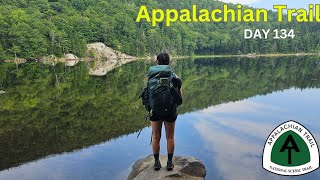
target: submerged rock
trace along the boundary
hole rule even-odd
[[[149,180],[155,179],[159,180],[176,179],[200,180],[204,179],[206,175],[206,171],[205,167],[201,161],[193,157],[180,157],[178,156],[173,158],[173,162],[175,166],[173,171],[167,171],[166,167],[167,157],[165,156],[160,156],[160,160],[162,165],[162,167],[158,172],[153,169],[154,160],[152,155],[139,160],[132,166],[132,170],[128,177],[128,180],[140,180],[151,179]]]

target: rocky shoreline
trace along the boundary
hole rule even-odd
[[[53,55],[42,57],[35,60],[44,64],[54,65],[58,63],[65,63],[66,66],[71,67],[76,66],[80,62],[94,62],[93,65],[89,69],[89,74],[93,76],[105,76],[109,72],[118,67],[130,62],[134,61],[138,59],[146,59],[150,60],[152,58],[148,56],[143,58],[138,58],[134,56],[131,56],[106,46],[105,44],[100,42],[95,43],[87,44],[86,58],[79,58],[73,54],[69,53],[65,54],[64,57],[59,58]],[[227,57],[232,58],[230,57],[249,58],[267,57],[302,56],[320,56],[320,53],[310,53],[300,52],[302,53],[280,54],[255,54],[257,53],[234,55],[210,55],[188,56],[172,56],[171,59],[192,58],[213,58],[218,57],[222,58]],[[10,62],[16,63],[18,68],[18,64],[26,63],[28,60],[19,58],[15,60],[3,60],[3,62]]]
[[[73,54],[69,53],[65,54],[63,58],[59,58],[53,55],[42,57],[35,61],[50,65],[54,65],[58,63],[65,63],[66,66],[71,67],[76,66],[80,62],[90,62],[95,61],[94,66],[89,68],[89,74],[95,76],[104,76],[110,71],[124,64],[137,60],[137,57],[131,56],[106,46],[104,43],[97,42],[93,43],[87,45],[86,58],[79,58]],[[26,63],[28,61],[25,59],[19,59],[21,58],[13,60],[4,60],[4,62],[12,62],[18,64]]]

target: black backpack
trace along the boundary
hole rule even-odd
[[[167,65],[156,65],[158,66],[153,66],[149,68],[148,75],[148,81],[147,86],[144,90],[140,97],[142,97],[143,103],[148,111],[154,114],[163,116],[167,116],[175,112],[176,112],[177,106],[181,104],[182,100],[178,92],[178,88],[173,86],[172,80],[176,77],[171,67]]]

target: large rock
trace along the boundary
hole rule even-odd
[[[205,167],[201,161],[193,157],[174,157],[173,162],[175,166],[173,171],[167,171],[166,167],[167,157],[165,156],[160,156],[160,160],[163,167],[158,171],[153,170],[154,159],[152,155],[147,157],[139,160],[132,166],[132,170],[128,177],[128,180],[151,180],[155,179],[160,180],[181,179],[194,180],[203,180],[206,175],[206,171]]]
[[[92,43],[87,45],[87,57],[88,55],[91,59],[93,55],[95,59],[98,60],[106,60],[115,59],[128,60],[128,59],[132,60],[136,60],[136,57],[128,55],[119,51],[117,51],[111,48],[106,46],[105,44],[100,42],[95,42],[97,43]]]
[[[64,58],[66,66],[72,67],[76,65],[80,61],[78,57],[70,53],[66,54],[65,54]]]
[[[90,51],[93,51],[94,53],[95,58],[99,60],[102,58],[112,59],[117,58],[117,54],[116,53],[113,49],[108,47],[103,43],[98,42],[96,43],[88,44],[87,47],[89,54],[90,57]]]
[[[94,60],[95,62],[95,66],[89,69],[89,74],[95,76],[104,76],[110,71],[120,66],[130,62],[136,60],[137,58],[120,52],[112,49],[113,48],[108,47],[103,43],[98,42],[96,43],[88,44],[87,47],[88,51],[87,52],[87,56],[89,56],[90,60]]]

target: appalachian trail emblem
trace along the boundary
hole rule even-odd
[[[302,125],[296,122],[291,120],[282,124],[275,128],[269,136],[265,144],[263,155],[263,168],[266,170],[276,174],[288,176],[293,176],[302,175],[313,171],[319,168],[319,152],[317,144],[315,139],[311,133]]]

